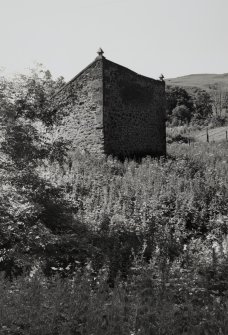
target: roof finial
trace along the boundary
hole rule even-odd
[[[102,49],[103,48],[99,48],[97,52],[98,56],[101,57],[103,56],[104,52]]]
[[[161,81],[164,81],[164,75],[162,73],[159,78]]]

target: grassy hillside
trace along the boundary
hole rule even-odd
[[[166,84],[169,85],[180,86],[185,88],[188,87],[195,87],[200,88],[206,90],[210,90],[210,89],[213,85],[217,85],[221,86],[224,90],[228,90],[228,73],[223,73],[225,74],[193,74],[175,78],[167,79],[166,80]]]

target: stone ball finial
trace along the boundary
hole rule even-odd
[[[162,73],[159,78],[161,81],[164,81],[164,75]]]
[[[102,57],[104,53],[105,52],[101,49],[103,48],[99,48],[97,52],[98,56]]]

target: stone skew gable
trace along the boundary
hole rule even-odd
[[[68,83],[55,95],[55,105],[57,106],[58,112],[62,117],[62,122],[58,129],[59,135],[68,140],[72,141],[72,151],[79,150],[96,154],[104,154],[116,156],[122,159],[126,157],[142,157],[147,155],[160,156],[166,154],[165,115],[165,85],[163,81],[156,80],[142,76],[126,68],[108,60],[103,55],[101,48],[98,52],[99,56],[95,60]]]

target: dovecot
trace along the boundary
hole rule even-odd
[[[155,80],[138,74],[105,58],[102,49],[99,49],[97,58],[69,82],[55,95],[54,100],[55,107],[62,116],[62,120],[57,132],[63,137],[71,141],[72,145],[72,150],[79,150],[97,154],[113,155],[122,159],[129,157],[142,157],[147,155],[156,156],[166,155],[165,112],[165,84],[162,76],[160,80]]]

